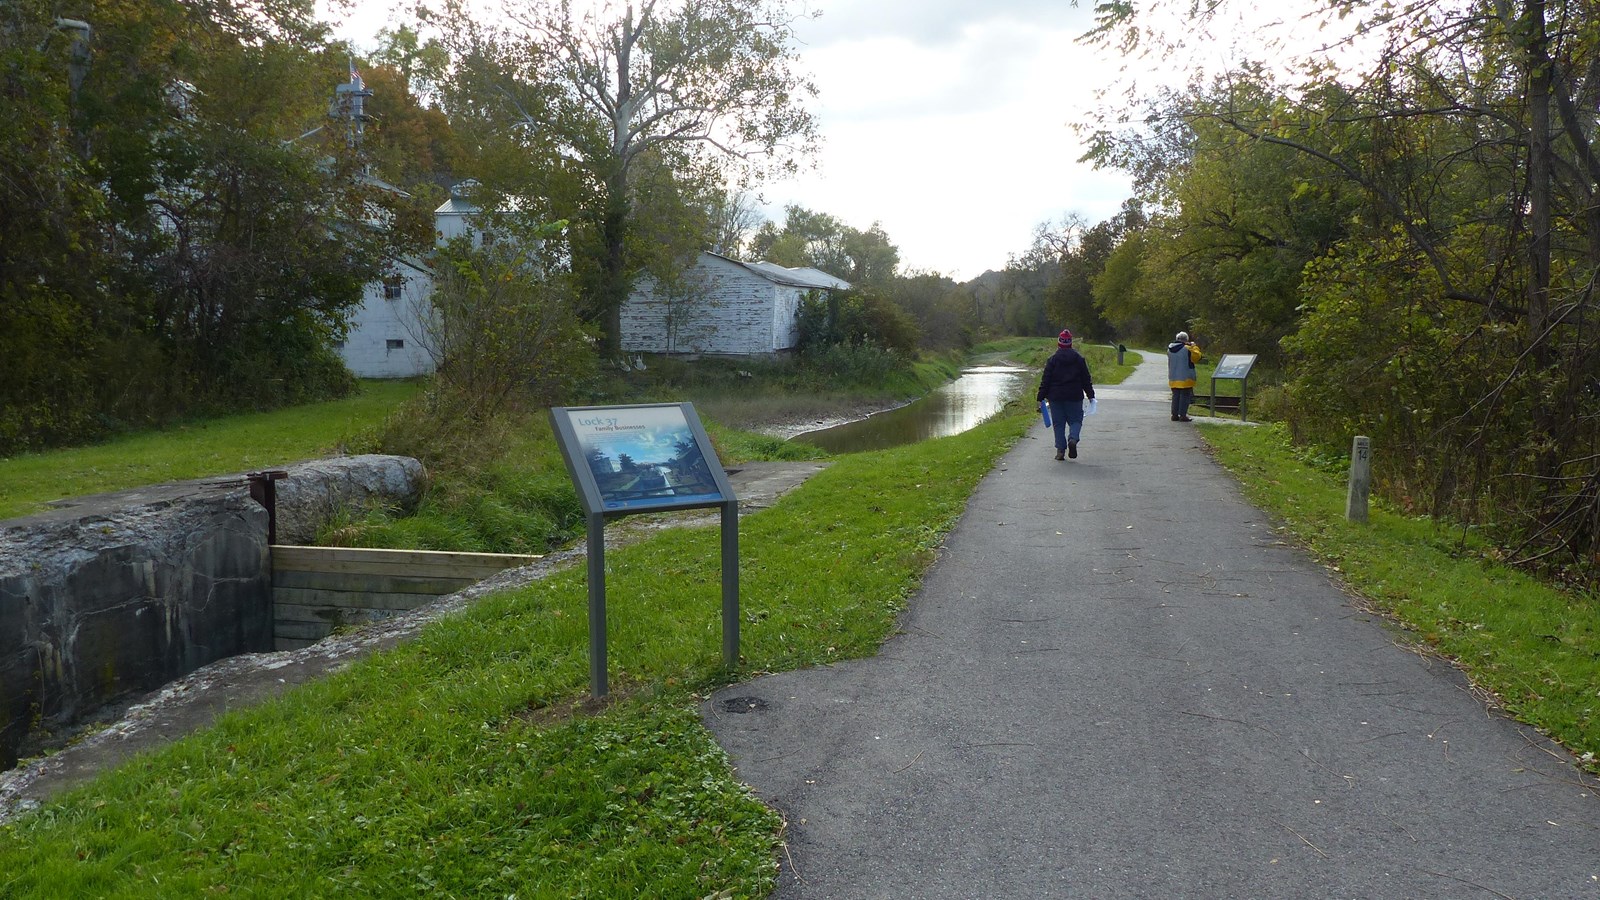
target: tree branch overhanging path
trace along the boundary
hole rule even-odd
[[[1499,529],[1511,556],[1600,582],[1600,473],[1592,449],[1600,434],[1600,332],[1595,331],[1595,286],[1600,277],[1600,10],[1581,0],[1417,0],[1400,4],[1307,0],[1303,16],[1252,50],[1264,62],[1234,61],[1222,73],[1195,58],[1187,85],[1144,94],[1134,114],[1112,104],[1081,129],[1095,163],[1128,171],[1152,213],[1155,251],[1118,250],[1112,261],[1137,277],[1104,281],[1098,299],[1127,321],[1136,313],[1188,318],[1275,349],[1309,370],[1360,376],[1368,396],[1337,404],[1306,402],[1291,425],[1309,442],[1331,439],[1325,421],[1378,434],[1413,464],[1390,471],[1392,496],[1417,507]],[[1096,6],[1097,25],[1084,39],[1135,58],[1173,60],[1192,48],[1243,33],[1234,17],[1251,4],[1219,0],[1117,0]],[[1454,372],[1447,386],[1429,381],[1441,365]],[[1306,43],[1325,26],[1342,36]],[[1507,431],[1539,438],[1507,441]],[[1182,297],[1163,306],[1149,296]]]

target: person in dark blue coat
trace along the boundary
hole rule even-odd
[[[1084,414],[1084,399],[1094,400],[1095,395],[1090,370],[1084,357],[1073,349],[1071,330],[1063,330],[1058,337],[1058,349],[1045,364],[1036,400],[1049,402],[1056,449],[1055,459],[1077,458],[1077,451]]]

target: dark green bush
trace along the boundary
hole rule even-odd
[[[872,291],[852,290],[805,296],[800,304],[798,351],[803,358],[830,346],[866,344],[904,354],[914,353],[918,342],[918,328],[908,314],[890,300]]]

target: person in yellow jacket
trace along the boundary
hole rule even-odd
[[[1175,340],[1167,346],[1169,372],[1169,386],[1172,390],[1172,421],[1189,422],[1188,409],[1193,400],[1197,374],[1196,365],[1203,355],[1198,345],[1190,341],[1189,333],[1179,331]]]

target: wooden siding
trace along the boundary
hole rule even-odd
[[[298,649],[327,636],[338,627],[365,624],[420,607],[440,596],[451,594],[506,569],[530,564],[542,557],[533,555],[491,554],[332,548],[279,545],[271,546],[275,649]]]
[[[797,335],[797,311],[802,289],[776,283],[736,263],[704,254],[695,269],[685,274],[683,287],[669,294],[648,278],[642,280],[621,311],[622,348],[629,352],[756,355],[795,347]]]
[[[428,308],[432,280],[430,274],[410,266],[401,266],[397,274],[403,278],[402,297],[387,300],[383,282],[373,282],[366,286],[361,304],[351,312],[348,332],[339,351],[347,367],[355,376],[367,378],[405,378],[432,371],[432,360],[422,344],[427,336],[418,318],[419,312]],[[401,346],[392,346],[393,341],[399,341]]]

